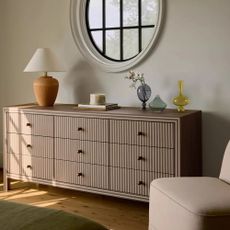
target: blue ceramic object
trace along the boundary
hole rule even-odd
[[[147,84],[144,84],[140,85],[137,89],[137,93],[138,97],[142,102],[142,109],[145,110],[146,108],[146,103],[149,99],[151,95],[151,89]]]
[[[167,106],[167,104],[161,99],[159,95],[155,95],[157,96],[149,103],[149,107],[151,110],[158,111],[163,111]]]

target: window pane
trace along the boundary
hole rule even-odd
[[[106,58],[118,61],[124,61],[128,59],[131,59],[138,55],[143,49],[148,48],[156,30],[154,26],[159,22],[159,14],[160,0],[84,0],[88,2],[86,10],[88,11],[88,20],[87,29],[93,41],[93,44],[100,53]],[[142,32],[139,34],[139,29]],[[103,13],[105,14],[103,18]],[[121,24],[121,19],[123,20]],[[141,6],[141,9],[138,7]],[[105,39],[104,35],[105,32]]]
[[[138,0],[123,0],[123,26],[137,26],[138,24]]]
[[[138,29],[125,29],[123,32],[123,58],[126,59],[130,58],[138,54],[139,52],[139,42]]]
[[[92,28],[102,28],[102,0],[90,0],[89,7],[89,19],[88,17],[89,23],[89,27]]]
[[[153,36],[155,28],[146,28],[142,29],[142,49],[145,49],[147,47],[151,40]]]
[[[116,60],[120,60],[120,30],[108,30],[110,31],[106,31],[106,56],[110,57],[111,58]]]
[[[142,0],[142,25],[154,25],[156,23],[158,15],[158,0]]]
[[[105,1],[106,9],[106,27],[119,27],[120,25],[120,0],[107,0]]]
[[[93,33],[92,31],[92,35],[95,45],[96,43],[97,48],[102,51],[103,48],[101,47],[103,47],[102,42],[102,31],[94,31]]]

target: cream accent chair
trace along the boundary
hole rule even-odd
[[[169,178],[163,178],[152,181],[150,188],[149,225],[149,230],[230,230],[230,153],[230,140],[226,148],[221,170],[219,178],[205,177],[191,177]]]

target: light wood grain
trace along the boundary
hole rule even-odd
[[[14,180],[11,184],[12,189],[7,192],[1,192],[0,195],[0,199],[5,200],[10,200],[15,202],[31,204],[35,206],[46,207],[63,210],[69,212],[86,217],[96,221],[104,225],[113,230],[148,230],[148,203],[133,201],[98,195],[53,187],[44,185],[36,186],[36,184],[19,182]],[[3,184],[1,183],[1,191],[3,190]],[[2,172],[1,174],[1,180],[2,182]]]

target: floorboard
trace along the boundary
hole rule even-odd
[[[1,181],[0,187],[1,191],[0,195],[0,199],[5,200],[9,200],[21,203],[25,203],[37,206],[59,209],[89,218],[104,225],[113,230],[148,230],[148,203],[140,202],[117,198],[106,196],[98,195],[82,192],[42,185],[38,186],[31,183],[25,183],[17,181],[12,181],[12,189],[7,193],[2,191],[3,185]]]

